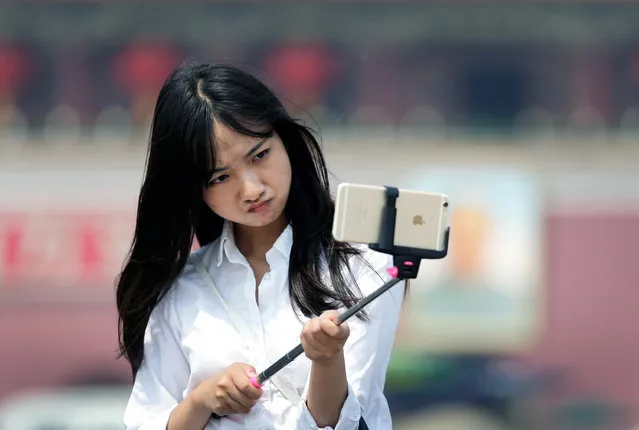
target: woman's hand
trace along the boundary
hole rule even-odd
[[[338,318],[338,311],[331,310],[324,313],[319,317],[314,318],[306,323],[303,328],[300,338],[306,356],[315,363],[327,363],[340,356],[343,350],[344,345],[350,334],[350,330],[346,321],[340,325],[335,324]]]
[[[221,373],[203,382],[194,390],[195,400],[198,405],[206,408],[212,412],[220,416],[232,414],[248,414],[252,408],[263,394],[263,390],[252,385],[249,379],[257,373],[252,366],[242,363],[234,363],[228,367]]]

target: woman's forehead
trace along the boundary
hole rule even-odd
[[[239,157],[244,157],[247,151],[255,145],[258,141],[263,140],[263,138],[245,135],[237,132],[215,120],[214,131],[214,141],[216,157],[219,165],[230,162]]]
[[[213,134],[216,149],[221,150],[234,146],[238,144],[246,143],[246,141],[251,139],[250,136],[243,135],[239,133],[218,121],[214,121]]]

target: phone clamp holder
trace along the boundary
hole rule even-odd
[[[408,247],[395,246],[394,241],[397,209],[396,208],[396,202],[400,195],[398,188],[386,186],[386,203],[383,209],[381,224],[380,241],[376,244],[370,244],[369,248],[375,251],[392,255],[394,264],[398,271],[396,276],[403,279],[414,279],[417,277],[420,265],[421,259],[442,259],[446,257],[448,253],[448,245],[449,241],[450,227],[446,228],[442,250],[432,250]]]

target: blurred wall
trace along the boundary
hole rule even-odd
[[[535,173],[544,192],[543,283],[544,300],[542,336],[532,349],[519,353],[532,365],[559,371],[566,382],[559,391],[559,396],[584,395],[602,396],[636,409],[635,399],[639,396],[639,375],[635,369],[639,343],[634,335],[634,310],[639,302],[639,271],[633,261],[639,249],[639,172],[635,169],[637,153],[634,149],[613,149],[602,146],[567,153],[560,150],[491,145],[477,147],[461,142],[450,147],[422,144],[417,139],[398,142],[370,134],[328,132],[324,138],[328,160],[337,181],[405,185],[415,170],[444,165],[476,167],[482,164],[498,170],[519,166]],[[125,365],[111,361],[117,344],[112,282],[130,240],[134,209],[144,161],[142,147],[123,148],[107,145],[92,147],[75,146],[1,151],[0,164],[0,272],[0,341],[7,346],[2,358],[3,376],[0,393],[6,394],[20,387],[61,382],[94,372],[125,376]],[[37,236],[16,247],[16,234],[25,237],[36,232]],[[93,246],[82,241],[88,230],[92,234]]]
[[[540,334],[529,348],[512,354],[532,367],[559,373],[547,393],[552,402],[578,397],[602,398],[639,415],[639,375],[636,369],[639,348],[632,315],[639,302],[639,269],[635,262],[639,249],[639,56],[639,5],[635,2],[527,2],[484,4],[449,2],[307,2],[276,7],[270,2],[168,3],[150,6],[105,1],[88,3],[0,5],[0,345],[0,399],[21,389],[92,379],[129,379],[125,363],[115,360],[117,329],[112,285],[129,245],[144,162],[146,135],[157,92],[173,66],[188,59],[237,63],[266,80],[280,95],[289,110],[321,128],[334,180],[410,186],[416,176],[441,167],[503,171],[517,169],[530,173],[543,192],[542,226]],[[498,199],[490,204],[508,209],[508,202]]]

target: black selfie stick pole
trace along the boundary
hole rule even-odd
[[[396,218],[396,201],[399,196],[399,190],[394,187],[386,187],[386,204],[383,210],[380,237],[379,243],[369,245],[372,250],[393,255],[394,267],[387,270],[393,279],[387,282],[375,291],[361,300],[338,316],[337,326],[357,313],[393,286],[403,280],[417,278],[420,263],[422,259],[441,259],[447,256],[450,228],[447,228],[444,240],[444,246],[441,251],[404,247],[395,247],[394,242],[394,237]],[[255,387],[260,387],[270,378],[303,353],[303,346],[299,344],[258,375],[251,378],[251,382]]]

